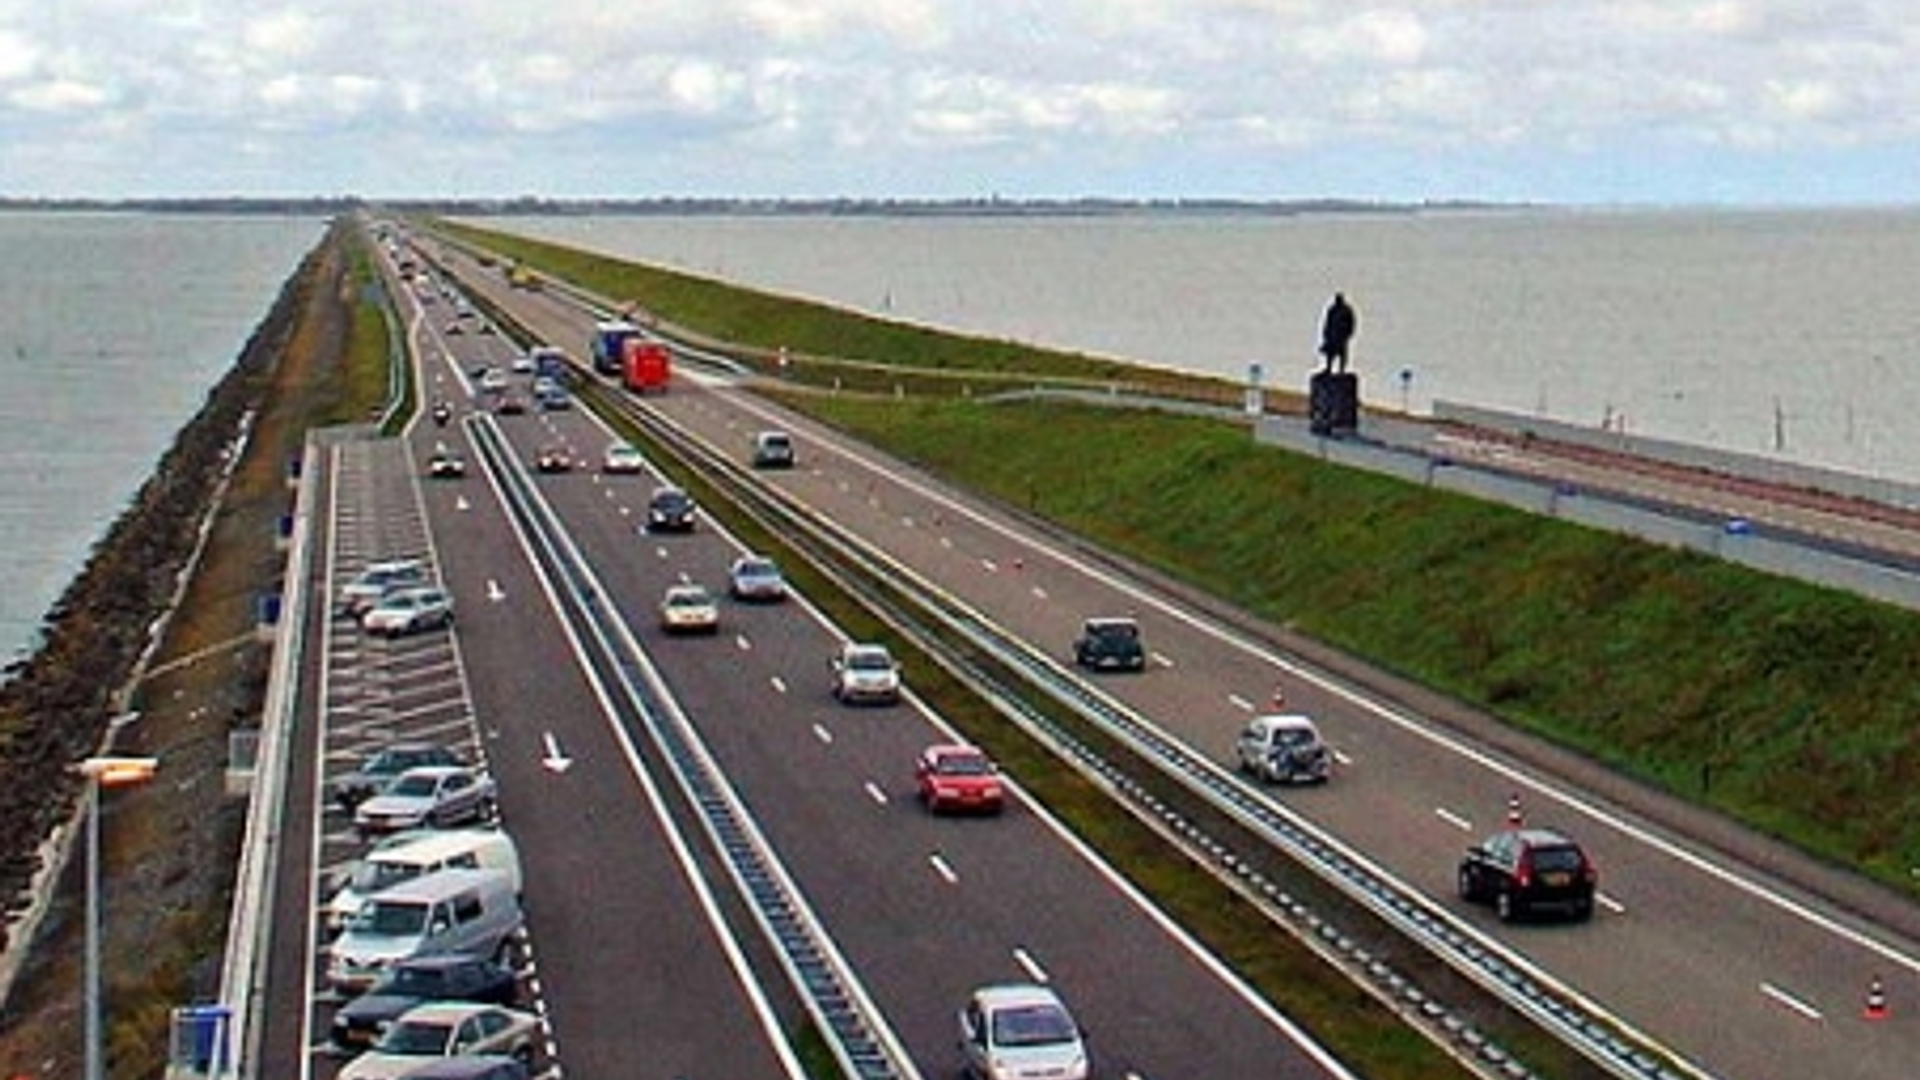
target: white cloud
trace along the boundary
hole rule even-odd
[[[631,176],[635,195],[767,175],[776,156],[794,188],[853,194],[881,182],[1000,190],[1004,174],[1038,185],[1126,194],[1132,184],[1164,183],[1169,163],[1200,149],[1223,172],[1272,189],[1335,195],[1353,160],[1390,158],[1403,177],[1497,152],[1525,162],[1554,160],[1569,147],[1626,163],[1652,139],[1708,163],[1725,146],[1763,147],[1804,160],[1836,143],[1910,150],[1920,130],[1920,26],[1898,0],[1358,0],[660,0],[635,10],[594,0],[469,1],[451,9],[368,0],[178,0],[159,10],[148,0],[0,0],[0,135],[57,187],[62,161],[91,176],[120,143],[91,146],[85,162],[58,141],[22,143],[47,114],[124,136],[130,176],[168,139],[273,148],[304,137],[314,145],[286,158],[288,190],[305,190],[301,162],[329,157],[325,141],[385,147],[382,155],[335,155],[367,164],[366,191],[425,183],[440,160],[503,162],[502,190],[522,193],[549,177]],[[167,175],[168,187],[223,186],[203,154],[206,175]],[[560,155],[569,167],[511,170]],[[0,191],[23,166],[0,163]],[[1503,190],[1525,190],[1523,176],[1501,180]]]

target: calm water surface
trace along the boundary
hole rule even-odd
[[[318,243],[324,223],[317,219],[109,214],[0,213],[0,364],[12,389],[0,399],[0,608],[0,641],[9,657],[34,642],[43,616],[213,387],[232,365],[302,257]]]
[[[1371,404],[1423,412],[1438,398],[1920,481],[1920,441],[1912,437],[1920,410],[1920,309],[1911,284],[1920,273],[1920,210],[1818,212],[1528,212],[1252,217],[1173,216],[1017,218],[623,217],[496,219],[487,224],[731,281],[936,326],[1241,378],[1257,362],[1270,384],[1302,390],[1314,367],[1319,317],[1333,291],[1344,290],[1361,314],[1352,360]]]

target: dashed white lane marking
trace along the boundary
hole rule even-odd
[[[1761,994],[1810,1021],[1819,1022],[1824,1020],[1823,1014],[1810,1004],[1783,989],[1768,983],[1762,982],[1759,987]]]
[[[1462,831],[1471,831],[1472,827],[1471,819],[1455,813],[1443,807],[1437,807],[1434,811],[1435,815]]]
[[[934,852],[928,856],[928,863],[940,877],[949,884],[958,884],[958,874],[944,858],[940,852]]]

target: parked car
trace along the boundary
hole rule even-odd
[[[748,554],[737,558],[731,565],[729,576],[729,592],[735,599],[748,602],[776,602],[785,599],[787,592],[785,580],[777,564],[770,558],[762,555]]]
[[[363,994],[335,1010],[330,1027],[330,1039],[334,1046],[351,1051],[363,1050],[375,1042],[393,1021],[417,1005],[432,1001],[463,1001],[515,1006],[522,996],[518,977],[509,967],[486,958],[461,954],[415,957],[395,964]]]
[[[532,1075],[529,1064],[511,1056],[492,1054],[471,1055],[463,1054],[433,1060],[416,1067],[404,1074],[404,1080],[531,1080]]]
[[[999,813],[1004,807],[1004,788],[997,766],[985,752],[976,747],[957,744],[938,744],[925,748],[916,760],[914,772],[919,798],[930,812],[937,813],[948,810]]]
[[[1542,828],[1520,828],[1498,831],[1467,850],[1458,867],[1458,892],[1465,901],[1490,903],[1502,921],[1512,921],[1541,910],[1556,909],[1581,922],[1591,917],[1599,877],[1593,861],[1576,841],[1556,831]]]
[[[1253,717],[1242,730],[1235,743],[1236,762],[1241,771],[1269,783],[1286,782],[1323,783],[1331,777],[1332,755],[1313,721],[1302,714],[1272,714]]]
[[[1116,617],[1093,617],[1085,620],[1073,645],[1074,661],[1080,666],[1095,670],[1141,671],[1145,665],[1145,653],[1138,625],[1133,619]]]
[[[406,1076],[426,1059],[486,1053],[507,1055],[531,1065],[541,1023],[535,1015],[499,1005],[469,1002],[431,1002],[417,1006],[398,1017],[367,1052],[349,1062],[337,1075],[337,1080],[393,1080]]]
[[[495,869],[507,874],[516,892],[522,887],[522,871],[516,845],[506,832],[495,828],[427,829],[404,830],[383,838],[349,868],[336,889],[322,906],[322,921],[327,934],[337,933],[369,899],[402,882],[444,869]]]
[[[466,459],[460,452],[442,444],[436,446],[428,458],[427,471],[430,478],[443,479],[457,479],[465,476],[467,469]]]
[[[565,445],[552,444],[541,447],[536,458],[536,470],[542,473],[562,473],[570,471],[573,466],[573,458],[570,450]]]
[[[1006,984],[977,988],[970,996],[959,1016],[965,1075],[978,1080],[1086,1080],[1091,1072],[1084,1034],[1057,994],[1048,986],[1036,984]]]
[[[778,430],[759,431],[753,436],[752,453],[752,465],[757,468],[791,468],[795,463],[796,459],[793,441],[788,433]]]
[[[490,775],[467,766],[422,766],[406,770],[375,795],[358,804],[355,811],[355,828],[363,834],[385,834],[407,829],[427,827],[440,828],[472,822],[483,823],[492,815],[496,787]]]
[[[453,622],[454,614],[452,597],[445,589],[432,586],[401,589],[384,597],[361,617],[362,628],[368,633],[388,637],[398,637],[430,629],[445,628]]]
[[[455,954],[485,956],[504,963],[525,921],[514,884],[505,872],[486,869],[446,869],[402,882],[368,900],[326,948],[328,986],[349,993],[364,992],[394,965],[416,957]]]
[[[643,471],[646,462],[639,450],[627,443],[614,443],[608,447],[603,458],[602,471],[608,474],[636,474]]]
[[[719,609],[714,597],[706,588],[697,584],[683,583],[672,585],[666,590],[659,608],[661,626],[667,633],[716,633],[719,626]]]
[[[869,643],[846,643],[830,661],[833,672],[832,693],[835,698],[844,703],[869,703],[888,704],[898,701],[902,691],[902,682],[898,665],[884,645]]]
[[[345,810],[352,811],[361,802],[375,794],[393,779],[408,770],[420,766],[463,766],[467,764],[460,755],[445,746],[428,742],[404,741],[390,744],[365,758],[357,768],[334,781],[331,787],[335,802]]]
[[[657,488],[649,498],[646,527],[649,532],[685,532],[693,530],[697,507],[691,495],[682,488],[670,485]]]
[[[429,584],[428,568],[423,560],[418,558],[402,558],[371,563],[360,571],[342,587],[338,609],[343,614],[358,618],[389,593],[402,588]]]

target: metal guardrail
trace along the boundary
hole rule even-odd
[[[698,817],[790,980],[846,1074],[864,1080],[921,1080],[919,1072],[759,830],[752,817],[666,689],[665,685],[606,598],[606,591],[504,441],[491,416],[468,421],[476,448],[499,478],[510,509],[532,539],[606,659],[620,672],[623,689],[643,721],[643,727],[671,764],[672,776]]]
[[[1466,1021],[1354,943],[1354,937],[1259,876],[1248,859],[1160,800],[1129,774],[1130,764],[1112,761],[1026,702],[1025,688],[1038,689],[1215,811],[1252,832],[1477,985],[1622,1080],[1697,1080],[1708,1075],[1442,908],[1300,816],[1153,727],[1145,719],[1061,669],[1059,664],[831,520],[806,511],[756,482],[731,457],[681,433],[654,410],[628,404],[623,412],[734,495],[796,546],[828,551],[842,569],[830,574],[862,597],[900,631],[1020,724],[1164,826],[1199,858],[1225,869],[1329,950],[1342,956],[1461,1051],[1509,1080],[1529,1080],[1536,1075]],[[1017,687],[944,642],[942,634],[954,636],[1018,677]]]

